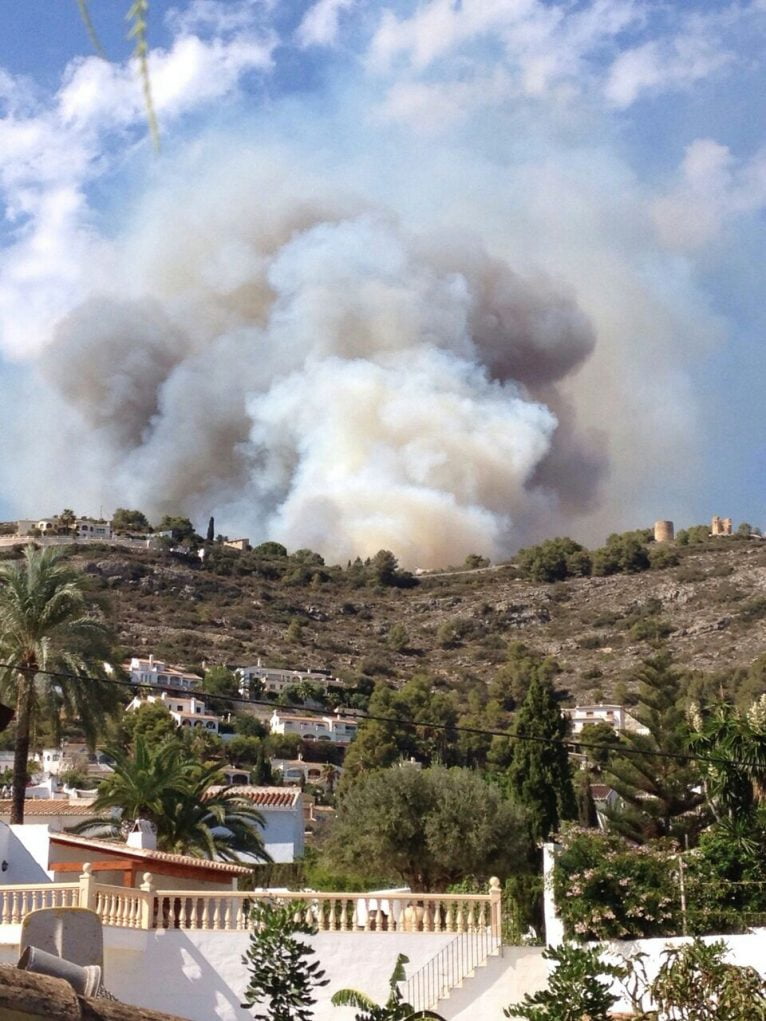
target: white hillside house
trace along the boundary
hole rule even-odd
[[[563,712],[568,716],[571,722],[571,733],[575,735],[580,734],[587,724],[605,723],[619,733],[624,731],[642,733],[646,733],[646,728],[639,724],[622,705],[598,703],[598,704],[579,705],[572,708],[564,708]]]
[[[193,690],[201,686],[202,680],[198,675],[184,671],[177,667],[169,666],[151,655],[146,659],[134,656],[124,667],[129,672],[132,683],[139,685],[145,685],[163,688]]]
[[[270,720],[271,734],[298,734],[304,741],[324,741],[340,744],[348,744],[357,736],[358,724],[355,719],[336,715],[327,715],[323,716],[288,713],[275,709]]]
[[[288,669],[263,666],[259,660],[255,665],[238,667],[235,672],[240,681],[240,693],[245,697],[250,697],[255,692],[260,691],[267,693],[279,694],[287,688],[298,685],[302,682],[307,681],[320,685],[326,685],[336,680],[328,671],[307,669]]]
[[[127,706],[125,711],[135,711],[145,705],[156,703],[166,706],[178,727],[197,727],[217,734],[219,729],[219,717],[207,711],[206,703],[198,697],[193,695],[187,697],[175,695],[164,691],[157,695],[135,696]]]

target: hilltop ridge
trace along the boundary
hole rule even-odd
[[[404,587],[376,583],[351,569],[325,568],[308,556],[278,578],[261,569],[248,573],[248,562],[233,550],[201,562],[197,556],[95,545],[74,547],[73,562],[88,574],[93,595],[108,607],[125,653],[148,653],[187,666],[252,663],[258,659],[275,666],[326,668],[347,681],[386,678],[397,683],[423,671],[458,688],[462,679],[490,680],[505,660],[508,644],[517,640],[556,658],[562,669],[556,683],[578,699],[609,700],[619,695],[633,668],[652,651],[653,643],[664,641],[682,667],[707,672],[748,666],[766,650],[766,543],[735,538],[721,538],[678,549],[678,565],[631,574],[573,578],[551,584],[521,579],[514,564],[424,574]]]

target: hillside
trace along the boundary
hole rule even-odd
[[[396,681],[424,671],[457,685],[466,677],[489,680],[504,660],[508,642],[521,641],[557,658],[563,670],[557,683],[578,698],[609,698],[661,636],[682,665],[706,672],[747,665],[766,650],[766,542],[728,538],[679,549],[679,566],[636,574],[573,579],[548,585],[518,579],[514,565],[425,575],[410,589],[364,582],[358,571],[309,566],[272,578],[262,569],[251,575],[248,555],[231,552],[202,564],[197,557],[108,547],[77,547],[73,560],[88,574],[94,594],[108,608],[126,654],[141,652],[188,666],[253,663],[259,656],[265,664],[329,669],[344,679],[388,677]]]

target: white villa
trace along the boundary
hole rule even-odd
[[[639,724],[622,705],[600,703],[596,704],[581,705],[563,709],[564,714],[569,717],[571,724],[571,733],[575,735],[580,734],[586,724],[606,723],[618,733],[625,731],[631,732],[646,733],[646,728]]]
[[[255,665],[235,668],[235,674],[240,678],[240,693],[245,697],[250,697],[254,688],[253,681],[257,682],[260,689],[266,693],[279,694],[288,687],[307,681],[323,685],[336,681],[328,671],[313,669],[287,669],[263,666],[259,660]]]
[[[272,769],[280,774],[283,781],[288,784],[311,784],[316,786],[327,787],[339,780],[343,772],[342,767],[319,762],[309,762],[300,757],[292,760],[273,758],[269,761]]]
[[[17,520],[16,529],[18,537],[42,535],[59,535],[64,534],[73,536],[78,539],[107,540],[112,540],[112,530],[110,522],[84,517],[76,519],[71,525],[66,526],[57,518],[30,520]]]
[[[356,737],[358,726],[357,719],[336,715],[305,715],[287,712],[275,709],[270,719],[270,731],[275,734],[298,734],[304,741],[327,741],[339,744],[348,744]]]
[[[169,666],[150,655],[147,659],[136,657],[131,658],[124,666],[133,684],[176,689],[192,690],[201,686],[202,680],[199,675],[183,671],[177,667]]]
[[[219,729],[219,717],[214,714],[207,712],[206,703],[196,695],[187,696],[171,694],[165,691],[155,695],[135,696],[126,707],[125,711],[135,711],[145,705],[158,703],[166,706],[178,727],[198,727],[217,734]]]

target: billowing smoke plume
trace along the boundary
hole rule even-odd
[[[101,479],[100,503],[141,508],[150,515],[180,511],[199,520],[213,512],[226,531],[318,550],[331,559],[370,555],[384,546],[410,566],[456,563],[472,550],[497,557],[546,527],[560,511],[580,514],[594,503],[605,460],[596,440],[579,437],[573,409],[558,387],[586,361],[595,347],[594,330],[572,296],[555,279],[523,271],[492,255],[478,237],[402,225],[388,209],[309,188],[268,160],[243,161],[225,182],[196,182],[156,200],[121,257],[120,279],[132,284],[90,297],[61,322],[39,365],[58,407],[56,456],[66,470]]]

